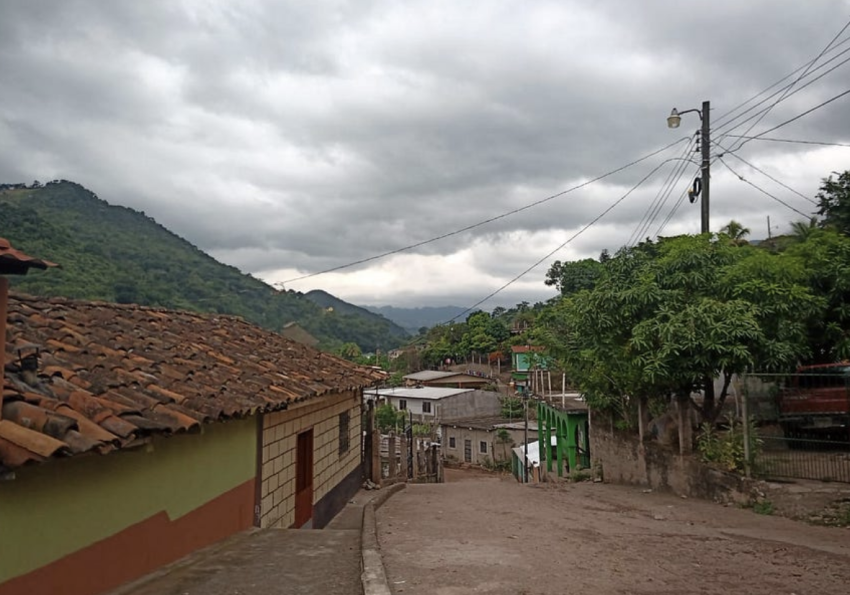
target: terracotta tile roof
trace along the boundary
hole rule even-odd
[[[0,428],[0,471],[51,458],[93,451],[103,453],[133,444],[151,434],[166,434],[191,430],[204,423],[286,408],[290,404],[317,396],[370,386],[384,375],[295,342],[231,316],[205,315],[145,307],[10,295],[9,299],[5,373]],[[28,356],[37,352],[39,365],[36,372],[27,372]]]
[[[519,353],[540,352],[544,351],[545,348],[542,346],[515,345],[511,347],[513,353]]]
[[[29,268],[36,268],[45,269],[49,267],[58,266],[54,263],[29,256],[22,252],[12,247],[9,241],[4,238],[0,238],[0,274],[25,274]]]

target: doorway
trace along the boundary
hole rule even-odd
[[[313,430],[311,429],[297,435],[296,460],[295,523],[296,528],[312,528],[313,504]]]

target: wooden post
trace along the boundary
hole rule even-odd
[[[381,454],[380,450],[381,442],[381,435],[377,428],[373,428],[371,435],[371,481],[379,486],[382,481],[382,475]]]
[[[646,395],[638,398],[638,419],[639,439],[641,443],[647,440],[647,429],[649,422],[649,413],[647,399]]]
[[[408,460],[409,446],[409,442],[406,435],[402,435],[400,440],[401,448],[400,474],[402,478],[406,481],[409,476],[409,467]]]
[[[388,479],[394,480],[397,476],[396,444],[396,437],[394,432],[390,432],[388,439]]]
[[[688,396],[677,395],[678,428],[679,432],[679,445],[680,455],[686,455],[692,453],[692,430],[690,420],[690,400]]]

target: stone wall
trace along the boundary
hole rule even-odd
[[[361,461],[361,400],[359,392],[352,391],[346,393],[320,397],[293,408],[265,415],[263,419],[261,502],[260,519],[261,527],[291,527],[295,520],[295,461],[297,434],[313,428],[313,507],[334,490],[358,471]],[[349,413],[348,432],[348,450],[340,453],[340,414]]]
[[[707,499],[724,502],[746,503],[758,497],[759,489],[757,481],[709,467],[695,456],[682,456],[668,446],[649,441],[641,444],[636,432],[620,431],[615,428],[610,416],[592,412],[590,435],[591,466],[595,468],[601,467],[604,481],[611,483],[637,485],[661,491],[669,491],[683,496]]]

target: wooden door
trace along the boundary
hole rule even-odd
[[[313,508],[313,429],[301,433],[297,436],[296,459],[295,463],[296,467],[295,519],[294,527],[301,528],[309,524],[312,518]]]

